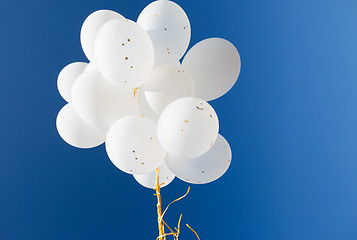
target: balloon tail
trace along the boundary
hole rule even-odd
[[[193,231],[193,234],[194,232],[198,240],[200,240],[199,236],[198,235],[195,230],[194,231],[187,223],[186,226],[192,231]]]
[[[133,97],[135,100],[136,94],[139,88],[134,88],[133,93]]]

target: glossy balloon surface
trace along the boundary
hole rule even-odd
[[[125,89],[110,82],[103,78],[103,76],[97,71],[87,71],[79,77],[75,82],[72,89],[72,100],[74,108],[80,117],[89,124],[96,127],[106,130],[117,120],[122,117],[129,115],[139,115],[139,110],[137,100],[134,96],[134,93],[132,89]]]
[[[190,159],[176,158],[170,155],[166,156],[166,163],[170,170],[179,178],[184,181],[191,183],[198,184],[202,184],[211,182],[216,180],[222,176],[228,169],[230,165],[232,156],[231,149],[227,141],[220,135],[218,135],[217,139],[212,147],[209,151],[202,155],[196,158]]]
[[[56,126],[59,134],[63,140],[72,146],[79,148],[91,148],[100,145],[105,142],[106,131],[93,127],[88,124],[81,119],[74,110],[72,105],[73,104],[69,103],[63,107],[58,114],[56,121]]]
[[[140,86],[145,80],[153,67],[154,59],[154,50],[149,36],[138,24],[130,20],[124,20],[116,19],[108,22],[102,27],[97,35],[95,46],[95,55],[96,63],[100,71],[106,79],[125,88],[135,88]]]
[[[196,96],[208,101],[210,101],[220,97],[229,91],[233,87],[239,76],[241,65],[240,55],[234,45],[225,39],[217,38],[210,38],[202,41],[193,46],[187,53],[182,63],[185,69],[188,71],[192,78],[196,87]]]
[[[115,166],[126,173],[140,175],[148,173],[153,171],[163,163],[165,155],[165,151],[160,144],[156,132],[156,125],[151,120],[136,116],[128,116],[120,119],[113,124],[109,130],[106,139],[106,150],[109,157]]]
[[[217,137],[219,128],[219,124],[217,116],[213,108],[208,103],[201,99],[190,97],[185,97],[174,101],[165,108],[161,114],[157,124],[158,128],[158,136],[162,145],[168,153],[176,157],[183,158],[192,158],[203,154],[209,150],[213,145]]]

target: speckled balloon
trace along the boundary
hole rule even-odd
[[[130,20],[124,20],[116,19],[108,22],[98,32],[95,44],[95,60],[98,67],[104,77],[114,83],[126,88],[135,88],[140,86],[145,80],[152,69],[154,61],[154,49],[150,38],[146,32],[136,23]]]
[[[183,158],[193,158],[201,155],[208,151],[213,145],[218,135],[219,125],[218,118],[213,108],[205,101],[199,98],[185,97],[174,101],[165,108],[161,114],[158,121],[158,136],[162,145],[168,153],[176,157]]]
[[[155,1],[145,7],[138,17],[137,23],[145,29],[152,40],[155,52],[155,66],[175,63],[182,58],[188,47],[191,35],[191,29],[189,20],[183,9],[175,3],[171,1]]]
[[[156,130],[156,125],[151,120],[136,116],[128,116],[120,119],[113,124],[109,130],[107,135],[105,144],[107,153],[110,159],[116,167],[125,172],[131,174],[142,175],[153,171],[162,164],[166,153],[158,141]]]

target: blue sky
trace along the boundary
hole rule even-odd
[[[183,223],[189,223],[199,234],[202,240],[219,239],[273,240],[342,240],[357,239],[357,59],[357,2],[351,0],[327,1],[287,1],[283,0],[263,1],[226,1],[178,0],[190,18],[192,30],[191,46],[199,41],[209,37],[222,37],[236,45],[241,55],[242,69],[238,82],[229,93],[212,103],[220,119],[220,132],[230,143],[233,153],[232,166],[222,178],[212,184],[192,186],[189,197],[172,206],[166,218],[171,225],[176,224],[179,214],[183,212]],[[133,21],[150,1],[136,0],[99,0],[23,1],[3,1],[0,17],[1,85],[0,104],[1,108],[0,171],[0,239],[10,240],[73,239],[154,239],[157,235],[154,191],[142,187],[130,176],[116,169],[107,157],[103,145],[89,150],[76,149],[63,142],[57,133],[55,123],[57,113],[65,103],[57,92],[56,83],[58,72],[70,62],[86,61],[79,42],[80,26],[88,14],[99,9],[113,9]],[[176,179],[163,191],[164,205],[186,192],[188,185]],[[190,230],[183,228],[181,239],[196,239]]]

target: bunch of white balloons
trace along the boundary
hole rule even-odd
[[[151,3],[142,11],[136,22],[127,19],[118,13],[110,10],[99,10],[89,15],[82,25],[80,37],[82,48],[90,63],[78,62],[72,63],[63,68],[58,77],[58,91],[68,103],[59,111],[56,123],[58,132],[65,142],[77,148],[93,148],[105,142],[106,151],[110,159],[117,168],[133,176],[142,185],[149,188],[155,187],[155,169],[160,167],[160,180],[162,188],[168,184],[176,177],[190,183],[200,184],[212,182],[222,176],[227,170],[231,161],[231,150],[229,144],[219,133],[219,124],[216,112],[207,102],[222,96],[233,87],[238,77],[241,65],[239,53],[232,43],[220,38],[209,38],[198,43],[191,48],[180,63],[189,45],[191,33],[190,21],[181,7],[172,1],[160,0]]]

